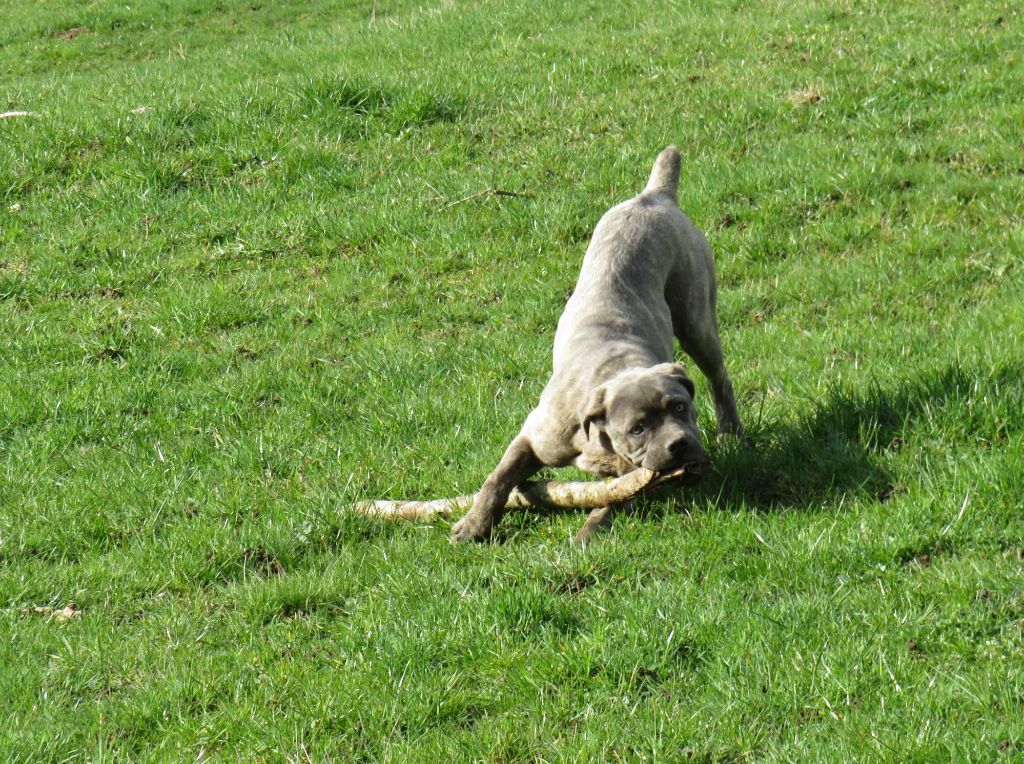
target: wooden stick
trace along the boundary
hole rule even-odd
[[[489,188],[452,202],[441,208],[442,211],[454,206],[488,195],[499,196],[522,198],[532,198],[532,194],[517,192],[494,188]]]
[[[506,510],[518,510],[530,507],[590,509],[623,503],[632,499],[645,491],[678,479],[694,472],[684,467],[665,473],[657,473],[644,469],[638,469],[618,478],[602,481],[527,481],[512,491],[506,504]],[[448,517],[467,510],[472,506],[475,494],[429,500],[375,500],[363,501],[350,505],[349,509],[374,517],[392,521],[410,521],[429,522],[441,517]]]

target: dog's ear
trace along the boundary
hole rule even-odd
[[[686,372],[684,365],[680,363],[665,363],[659,365],[657,368],[678,381],[686,389],[692,401],[695,397],[695,388],[694,384]]]
[[[592,423],[600,428],[604,428],[606,416],[606,387],[602,385],[593,390],[584,403],[577,409],[577,414],[584,432],[585,436],[589,438],[589,430]]]

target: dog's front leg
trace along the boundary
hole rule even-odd
[[[602,507],[591,510],[585,522],[575,537],[573,544],[579,548],[585,549],[592,543],[601,532],[607,531],[611,527],[616,511],[627,509],[633,505],[633,499],[615,505]]]
[[[495,469],[488,477],[475,497],[473,505],[467,514],[452,527],[452,539],[459,542],[489,539],[493,528],[501,520],[509,494],[513,489],[540,469],[543,465],[524,435],[519,435],[513,440]]]
[[[602,530],[610,527],[612,523],[614,511],[614,507],[610,506],[606,506],[591,510],[586,521],[575,537],[574,544],[581,549],[585,549],[591,542],[596,534]]]

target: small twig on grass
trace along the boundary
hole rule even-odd
[[[533,194],[505,190],[496,188],[489,188],[452,202],[441,208],[441,210],[445,210],[451,207],[486,196],[499,196],[521,198],[532,198]]]
[[[657,473],[644,469],[639,469],[615,479],[603,481],[527,481],[512,491],[506,503],[506,511],[529,508],[590,509],[624,503],[647,491],[693,473],[684,467],[667,473]],[[429,522],[441,517],[449,517],[472,507],[475,494],[430,500],[372,500],[357,502],[347,508],[366,515],[392,521],[412,521]]]
[[[5,119],[23,117],[31,117],[40,116],[36,113],[27,111],[8,111],[0,113],[0,119]]]
[[[957,523],[963,516],[967,508],[970,497],[970,493],[969,490],[966,494],[957,516],[953,519],[944,527],[940,533],[940,537],[946,535],[953,525]]]
[[[53,606],[37,606],[9,607],[0,609],[0,612],[15,612],[21,615],[35,615],[42,616],[57,622],[65,622],[81,618],[82,613],[76,604],[71,603],[63,607]]]

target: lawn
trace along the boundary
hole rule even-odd
[[[0,112],[30,112],[0,117],[0,759],[7,761],[661,761],[665,762],[1020,761],[1024,756],[1024,138],[1024,15],[1013,2],[551,2],[167,0],[0,3]],[[571,546],[582,512],[508,516],[493,544],[451,546],[447,524],[390,526],[341,511],[353,499],[444,496],[475,491],[519,427],[547,378],[553,329],[599,215],[643,187],[656,152],[671,142],[684,154],[680,201],[716,251],[723,346],[749,436],[743,444],[709,445],[715,466],[702,485],[646,498],[586,552]],[[715,417],[698,373],[698,404],[706,431]]]

